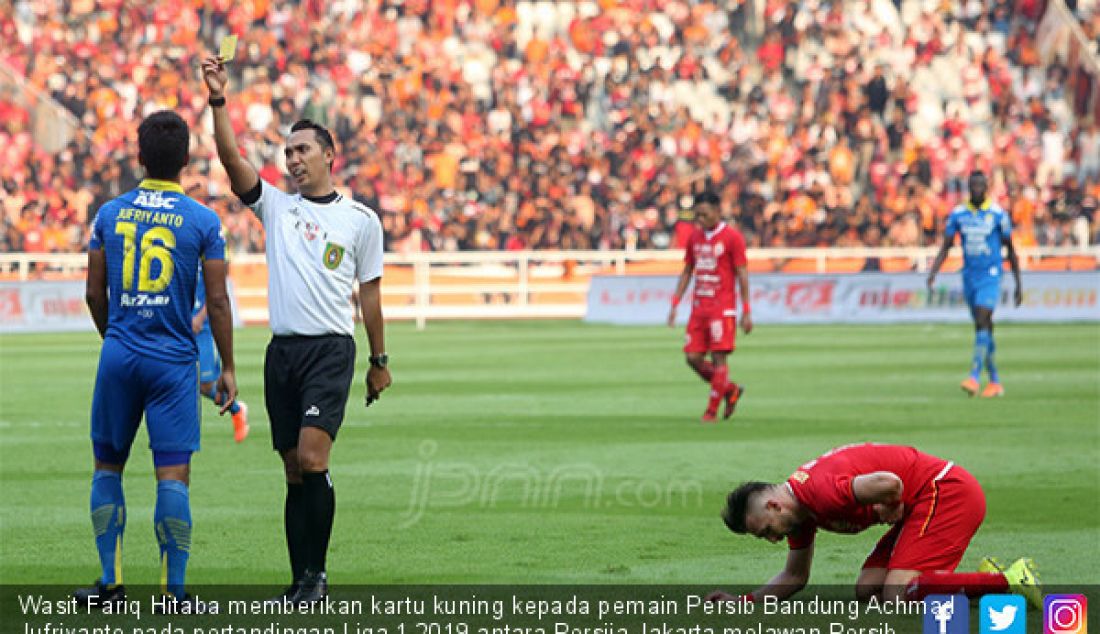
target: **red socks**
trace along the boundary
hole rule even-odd
[[[707,409],[708,412],[716,412],[719,404],[725,396],[729,386],[728,381],[729,370],[727,365],[721,365],[713,369],[713,375],[710,382],[711,386],[711,391]]]
[[[923,600],[926,596],[936,594],[956,594],[961,593],[971,598],[979,597],[989,594],[1007,592],[1009,588],[1005,576],[998,572],[984,573],[925,572],[910,582],[906,590],[907,598],[911,600]]]

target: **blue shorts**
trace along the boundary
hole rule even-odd
[[[968,281],[964,279],[963,289],[965,298],[969,307],[972,309],[979,307],[987,308],[991,310],[995,309],[999,302],[1000,296],[1000,278],[993,278],[972,282]]]
[[[104,341],[100,357],[93,397],[91,420],[91,437],[94,443],[108,445],[121,454],[128,455],[144,412],[151,449],[156,452],[195,452],[200,448],[200,412],[197,365],[193,363],[172,363],[158,360],[133,352],[110,336]]]
[[[196,343],[198,348],[199,358],[199,373],[201,383],[208,383],[217,381],[221,373],[220,357],[214,340],[212,334],[209,330],[204,330],[195,336]]]

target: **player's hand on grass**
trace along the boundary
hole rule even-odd
[[[892,525],[900,521],[904,514],[904,504],[900,502],[896,504],[874,504],[872,507],[879,519],[881,523]]]
[[[370,406],[375,401],[379,399],[381,392],[390,386],[392,382],[391,376],[388,368],[372,366],[368,371],[366,378],[366,385],[367,391],[366,402],[366,406]]]
[[[213,55],[205,58],[202,63],[202,68],[203,78],[209,91],[211,96],[222,96],[228,84],[228,75],[224,64],[219,56]]]
[[[753,323],[751,313],[747,312],[743,314],[741,320],[741,324],[743,331],[746,335],[751,333],[753,329]]]
[[[1015,307],[1019,307],[1022,303],[1022,299],[1023,297],[1022,293],[1022,289],[1020,285],[1016,285],[1014,293],[1014,303]]]
[[[220,406],[219,415],[224,415],[235,401],[238,394],[234,371],[232,370],[223,369],[216,386],[216,404]]]

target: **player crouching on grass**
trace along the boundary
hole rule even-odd
[[[703,422],[715,422],[719,403],[724,401],[723,419],[730,417],[744,391],[744,386],[730,381],[726,357],[735,349],[737,291],[734,286],[735,276],[740,286],[742,330],[749,335],[753,327],[748,299],[749,288],[745,242],[740,232],[722,222],[719,196],[708,190],[695,198],[695,213],[698,226],[689,238],[685,251],[684,266],[674,293],[667,322],[670,328],[675,325],[678,304],[694,274],[695,279],[691,315],[687,326],[684,350],[688,364],[711,388],[707,407],[702,417]],[[709,363],[705,357],[708,351],[712,357]]]
[[[888,600],[922,600],[926,595],[964,593],[970,597],[1010,591],[1023,595],[1038,608],[1042,606],[1042,593],[1031,559],[1019,559],[1005,569],[988,557],[974,574],[954,572],[986,512],[985,496],[977,480],[961,466],[910,447],[869,443],[839,447],[801,466],[783,483],[746,482],[730,493],[722,516],[728,528],[737,534],[748,534],[775,543],[786,538],[790,550],[783,570],[758,589],[740,599],[757,600],[769,594],[783,600],[800,591],[809,580],[817,529],[841,533],[858,533],[878,523],[891,525],[864,563],[856,584],[856,595],[861,601],[876,597]],[[709,600],[736,600],[732,595],[716,591]]]

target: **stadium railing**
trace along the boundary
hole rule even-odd
[[[412,319],[422,326],[430,319],[578,318],[585,314],[590,278],[594,275],[677,275],[681,268],[683,250],[639,250],[631,251],[555,251],[386,253],[383,293],[387,319]],[[749,249],[748,255],[752,274],[771,273],[810,274],[838,274],[872,271],[895,272],[926,272],[936,251],[933,247],[916,248]],[[50,254],[0,253],[0,282],[82,279],[86,260],[83,254]],[[267,322],[267,270],[263,254],[233,255],[230,270],[241,315],[246,324]],[[1100,268],[1100,245],[1085,247],[1035,247],[1018,249],[1023,270],[1095,270]],[[949,272],[959,268],[959,256],[956,249],[942,270]]]

